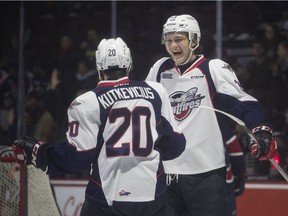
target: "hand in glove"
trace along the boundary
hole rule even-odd
[[[234,176],[234,186],[235,196],[237,197],[243,194],[243,193],[245,189],[245,181],[244,177],[242,177]]]
[[[21,165],[28,165],[33,164],[36,168],[40,168],[41,170],[45,171],[47,167],[48,156],[47,155],[47,151],[52,145],[45,142],[39,141],[33,137],[24,136],[23,138],[19,140],[15,140],[12,146],[17,162]]]
[[[258,142],[258,143],[253,140],[251,140],[249,147],[251,152],[254,157],[259,159],[260,160],[265,160],[272,159],[275,154],[277,151],[277,144],[275,139],[273,135],[273,131],[269,125],[261,125],[254,127],[252,130],[252,132],[255,136]]]

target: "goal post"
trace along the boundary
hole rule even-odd
[[[11,147],[0,150],[0,216],[24,216],[26,208],[29,216],[60,216],[60,214],[50,182],[49,176],[41,170],[34,167],[33,165],[27,166],[27,190],[23,190],[21,182],[23,179],[24,175],[21,174],[21,168],[12,155],[13,155]],[[27,194],[24,196],[20,195],[26,191]],[[23,196],[27,198],[27,200],[23,200]],[[27,206],[24,205],[27,203]]]

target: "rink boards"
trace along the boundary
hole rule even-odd
[[[245,185],[245,190],[243,194],[237,200],[237,216],[255,216],[259,215],[264,216],[288,216],[288,183],[284,182],[247,182]],[[84,199],[87,180],[74,180],[50,180],[53,187],[58,205],[62,215],[71,216],[79,216],[81,207]]]
[[[288,184],[285,182],[271,182],[267,183],[257,182],[248,182],[245,184],[245,188],[244,194],[237,199],[237,216],[259,216],[257,215],[266,216],[288,216]]]

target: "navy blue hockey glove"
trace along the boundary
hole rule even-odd
[[[52,145],[45,142],[39,141],[33,137],[24,136],[23,138],[19,140],[15,140],[12,146],[17,162],[21,165],[28,165],[33,164],[36,168],[40,168],[41,170],[45,171],[47,167],[48,158],[47,157],[47,151]]]
[[[275,154],[277,151],[277,144],[273,134],[273,130],[271,128],[268,124],[262,124],[264,125],[259,125],[253,128],[252,132],[255,136],[257,138],[258,144],[255,141],[251,140],[249,147],[252,154],[255,158],[257,158],[262,161],[263,160],[267,160],[272,159]]]
[[[242,177],[234,176],[234,186],[235,196],[237,197],[243,194],[243,193],[245,189],[245,181],[244,177]]]

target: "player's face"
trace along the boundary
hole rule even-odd
[[[176,32],[172,32],[166,34],[165,46],[167,51],[171,57],[175,62],[178,65],[185,64],[183,63],[187,62],[188,58],[190,58],[190,54],[191,50],[190,51],[189,45],[190,41],[188,40],[187,33]]]

